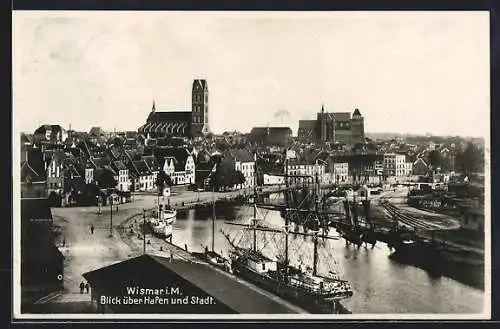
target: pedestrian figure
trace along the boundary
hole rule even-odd
[[[94,227],[95,226],[91,225],[90,230],[91,230],[91,234],[95,233],[94,232]]]
[[[64,237],[63,240],[62,246],[65,247],[66,243],[66,241]]]
[[[86,293],[89,293],[89,290],[90,286],[88,282],[86,282],[85,285],[85,289]]]
[[[80,290],[80,294],[84,294],[83,293],[85,286],[84,282],[82,281],[79,286]]]

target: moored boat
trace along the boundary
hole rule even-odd
[[[320,234],[320,224],[317,215],[317,209],[299,209],[303,212],[307,212],[305,217],[313,219],[308,226],[304,225],[305,232],[301,232],[290,230],[289,218],[296,209],[289,208],[288,199],[285,193],[285,207],[281,209],[282,216],[285,220],[285,230],[263,225],[263,219],[257,218],[255,211],[256,207],[254,203],[254,215],[249,225],[233,223],[226,224],[245,227],[247,231],[253,232],[253,243],[251,247],[241,246],[234,243],[235,239],[231,239],[229,234],[223,233],[229,242],[232,248],[230,253],[231,267],[234,273],[245,279],[258,285],[271,292],[315,313],[344,313],[348,312],[338,302],[353,295],[353,288],[347,280],[342,279],[339,271],[330,271],[326,273],[320,273],[318,265],[319,259],[319,250],[323,245],[318,240],[338,239],[339,237],[330,236],[323,230]],[[295,266],[289,258],[288,245],[288,236],[297,235],[311,238],[314,248],[312,268],[303,269],[302,264]],[[268,232],[274,235],[281,234],[285,236],[284,254],[264,255],[262,251],[258,249],[256,232]],[[285,180],[288,189],[287,174],[285,170]],[[254,199],[258,199],[257,195]]]

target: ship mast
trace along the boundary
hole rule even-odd
[[[317,275],[318,254],[318,240],[317,233],[315,233],[313,237],[314,249],[313,267],[313,275]]]
[[[254,228],[253,233],[253,250],[256,251],[257,249],[257,239],[255,227],[257,226],[257,217],[256,219],[257,213],[257,208],[256,206],[258,193],[257,192],[257,178],[256,180],[257,169],[256,156],[254,156],[254,187],[253,208],[253,223],[252,223]]]
[[[215,231],[215,192],[214,184],[212,182],[212,200],[213,198],[212,207],[212,243],[211,248],[212,246],[212,252],[214,252],[215,246],[214,247],[215,241],[214,233]]]
[[[285,168],[285,178],[284,176],[285,182],[285,204],[286,208],[290,207],[289,206],[288,195],[289,190],[288,171],[288,150],[286,150],[285,153],[285,162],[284,160]],[[289,222],[288,209],[286,209],[284,213],[285,219],[285,263],[287,266],[289,261],[288,256],[288,236]]]
[[[314,209],[316,217],[319,217],[318,210],[319,196],[319,192],[320,190],[318,173],[317,171],[315,174],[315,184],[313,201],[314,203]],[[317,275],[318,252],[318,237],[316,232],[313,237],[314,250],[313,265],[313,275]],[[324,227],[323,229],[323,234],[324,232]]]

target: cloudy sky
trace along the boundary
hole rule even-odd
[[[365,118],[365,131],[370,132],[388,132],[482,136],[489,131],[489,22],[488,12],[320,12],[295,13],[141,12],[13,12],[13,88],[15,125],[21,131],[33,131],[39,124],[57,124],[86,132],[94,125],[109,130],[135,130],[144,123],[154,98],[159,110],[191,110],[190,98],[192,79],[207,78],[210,94],[210,125],[213,131],[236,130],[249,131],[252,126],[290,125],[295,133],[300,119],[313,119],[323,103],[327,111],[351,111],[358,107]]]

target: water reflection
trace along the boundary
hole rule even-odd
[[[345,242],[341,240],[325,240],[319,258],[333,259],[339,264],[336,268],[351,282],[355,291],[355,295],[343,303],[354,313],[479,313],[483,311],[484,292],[445,277],[436,278],[431,276],[425,271],[415,267],[401,264],[389,259],[390,252],[384,244],[377,244],[374,249],[346,247]],[[174,228],[173,242],[181,246],[187,245],[190,251],[201,251],[204,246],[212,246],[212,208],[179,212]],[[215,233],[215,250],[226,255],[230,245],[220,231],[222,229],[227,232],[236,229],[223,222],[248,223],[253,211],[250,207],[218,206],[216,210]],[[290,259],[294,261],[311,262],[314,245],[308,237],[302,237],[290,242]],[[284,240],[275,234],[265,235],[259,238],[259,246],[267,252],[275,253],[283,250]],[[279,228],[283,226],[283,221],[277,212],[268,211],[265,215],[272,225]],[[252,240],[240,241],[248,246]],[[324,264],[318,264],[325,269]]]

